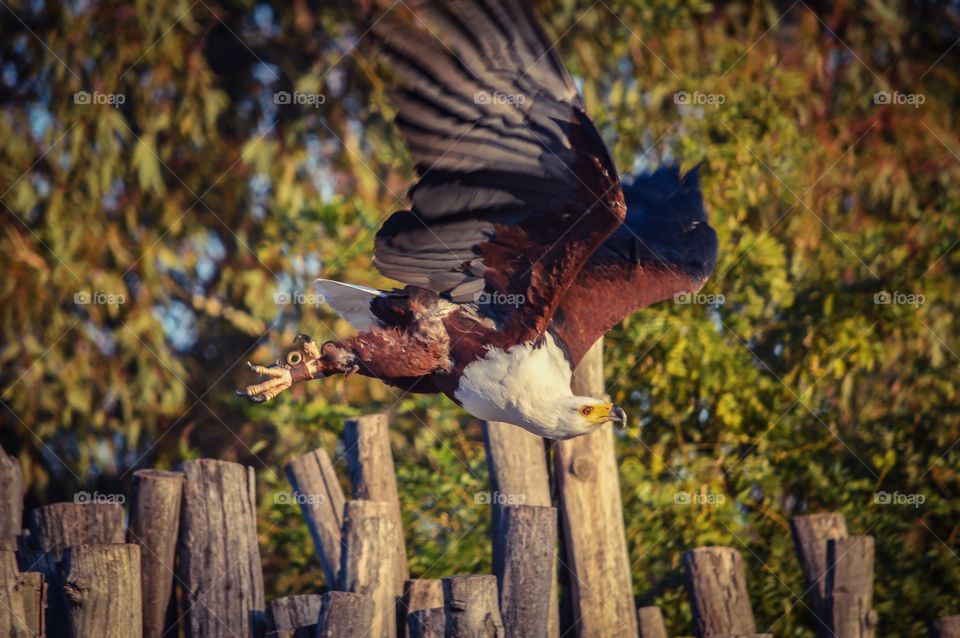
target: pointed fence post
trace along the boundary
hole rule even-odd
[[[68,622],[70,629],[69,635],[75,638],[140,638],[142,633],[141,585],[139,545],[130,544],[111,544],[107,545],[76,545],[65,550],[63,560],[64,590],[68,603]]]
[[[494,569],[499,587],[500,610],[506,635],[533,638],[546,638],[548,630],[550,613],[549,609],[556,539],[557,513],[555,508],[529,505],[493,505],[500,513],[501,552],[494,565]]]
[[[804,576],[805,586],[809,593],[815,625],[816,634],[821,638],[833,638],[830,628],[830,610],[827,603],[828,591],[828,578],[827,545],[829,540],[844,538],[848,535],[844,517],[837,513],[817,513],[808,515],[794,517],[791,521],[791,529],[797,554]]]
[[[446,638],[502,638],[506,636],[498,607],[497,584],[496,577],[491,575],[467,575],[443,578],[445,617],[446,615],[445,634]]]
[[[340,590],[368,595],[373,600],[373,614],[370,635],[380,638],[395,638],[397,628],[396,621],[396,598],[393,592],[395,580],[396,556],[396,525],[392,506],[384,501],[350,500],[345,504],[343,532],[343,547],[340,574],[341,581]]]
[[[693,616],[695,633],[700,638],[756,634],[756,626],[749,600],[743,560],[735,549],[727,547],[701,547],[684,553],[685,578]]]
[[[828,541],[827,549],[829,569],[828,576],[828,602],[831,613],[831,630],[836,638],[872,638],[876,635],[877,613],[872,607],[874,566],[874,540],[872,536],[853,536]]]

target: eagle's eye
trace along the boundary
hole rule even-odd
[[[295,366],[302,362],[303,358],[302,354],[298,351],[292,351],[287,354],[286,360],[288,365]]]
[[[585,405],[585,406],[580,407],[579,412],[582,416],[587,417],[593,412],[593,407],[589,405]]]

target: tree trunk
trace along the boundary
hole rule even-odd
[[[408,617],[408,634],[410,638],[443,638],[445,634],[445,628],[446,622],[445,611],[443,607],[412,611]]]
[[[550,615],[550,595],[553,581],[554,551],[556,543],[557,513],[555,508],[529,505],[493,505],[499,512],[501,539],[499,543],[502,550],[494,565],[499,587],[499,603],[506,636],[514,636],[546,638]]]
[[[796,550],[804,576],[806,590],[810,592],[811,607],[813,612],[816,632],[820,638],[833,638],[829,628],[830,620],[830,611],[827,605],[827,540],[847,537],[847,532],[844,516],[836,513],[818,513],[810,515],[794,517],[791,521],[791,528]]]
[[[181,497],[183,488],[183,475],[178,472],[169,472],[154,470],[139,470],[134,473],[132,490],[133,494],[128,535],[128,542],[140,545],[143,624],[144,638],[161,638],[165,631],[165,620],[172,593],[177,539],[179,530]]]
[[[0,636],[14,638],[28,638],[32,635],[29,629],[23,598],[20,592],[20,575],[17,565],[14,551],[0,549]]]
[[[306,595],[294,595],[282,597],[269,602],[269,611],[270,625],[273,630],[292,630],[309,625],[313,625],[317,623],[322,603],[322,596],[318,594],[310,594]]]
[[[365,500],[350,500],[344,505],[343,548],[340,573],[342,590],[367,595],[373,600],[373,614],[370,635],[380,638],[394,638],[396,634],[396,599],[394,593],[397,543],[396,538],[396,525],[392,505],[386,502]]]
[[[22,532],[23,494],[23,481],[20,465],[17,459],[7,455],[0,447],[0,512],[5,513],[0,519],[0,550],[16,550],[16,537]]]
[[[445,638],[502,638],[506,637],[498,605],[497,584],[496,577],[491,575],[468,575],[443,578],[445,621]]]
[[[65,551],[63,560],[64,588],[68,609],[69,635],[73,638],[141,638],[142,632],[140,546],[132,544],[112,544],[108,545],[75,545]]]
[[[183,462],[184,483],[179,550],[181,579],[183,583],[187,636],[209,638],[257,638],[263,634],[265,622],[264,590],[257,534],[254,477],[253,469],[236,463],[206,459]]]
[[[484,422],[484,439],[492,496],[489,503],[505,502],[511,504],[551,507],[553,503],[551,497],[547,455],[543,439],[511,424],[496,422]],[[559,638],[560,632],[557,572],[557,560],[555,555],[549,576],[551,586],[547,635],[551,638]],[[492,506],[492,519],[493,555],[495,563],[502,549],[499,544],[503,537],[499,517],[500,509]]]
[[[637,635],[637,621],[631,581],[631,567],[628,555],[623,520],[620,488],[612,425],[607,424],[586,435],[558,442],[555,447],[555,472],[559,494],[565,544],[566,564],[572,572],[570,576],[572,610],[578,636],[586,638],[615,638]],[[598,341],[586,355],[574,373],[573,390],[576,395],[604,397],[602,341]]]
[[[342,516],[345,499],[335,471],[327,453],[324,449],[319,448],[309,453],[293,459],[286,465],[285,470],[294,492],[293,497],[299,504],[312,538],[317,555],[325,577],[328,588],[334,589],[338,586],[340,565]]]
[[[667,638],[667,634],[661,611],[658,606],[646,606],[638,609],[638,616],[639,634],[640,638]]]
[[[317,625],[317,638],[340,638],[352,636],[362,637],[369,636],[376,638],[378,635],[373,632],[374,603],[371,597],[356,593],[332,591],[323,595],[322,603]]]
[[[930,630],[930,638],[960,638],[960,615],[954,615],[941,618],[931,623]]]
[[[32,510],[30,542],[35,549],[51,553],[58,562],[62,558],[64,550],[74,545],[108,544],[121,544],[125,541],[124,518],[123,508],[119,504],[96,503],[55,503]]]
[[[405,582],[409,577],[403,525],[389,435],[389,424],[386,414],[374,414],[351,419],[346,422],[343,437],[351,480],[353,498],[385,502],[391,505],[391,513],[395,521],[396,557],[394,596],[402,596]]]
[[[398,626],[397,635],[409,637],[409,630],[406,616],[415,611],[437,608],[443,606],[443,592],[441,579],[412,579],[405,582],[403,595],[398,606]]]
[[[872,593],[874,569],[874,540],[872,536],[852,536],[828,541],[827,551],[830,568],[828,575],[828,601],[831,612],[831,629],[835,638],[874,638],[876,630],[877,615],[872,606]]]
[[[694,622],[695,633],[700,638],[757,633],[747,589],[744,564],[738,552],[729,547],[702,547],[686,552],[683,557],[686,581]]]

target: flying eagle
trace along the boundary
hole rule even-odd
[[[398,82],[390,97],[397,110],[396,124],[413,154],[419,179],[409,191],[409,208],[390,215],[376,236],[373,261],[382,274],[405,284],[405,288],[385,291],[326,280],[316,282],[327,303],[360,332],[351,337],[321,345],[300,334],[284,363],[250,367],[265,380],[238,392],[256,401],[268,401],[296,383],[333,375],[359,373],[411,392],[443,393],[479,419],[510,422],[551,440],[583,435],[605,422],[625,422],[624,410],[602,399],[574,395],[570,388],[572,371],[593,343],[635,310],[681,293],[698,291],[716,265],[717,237],[708,223],[695,169],[682,176],[677,166],[666,166],[622,184],[611,156],[560,59],[523,2],[512,0],[420,0],[409,15],[376,14],[370,28]]]

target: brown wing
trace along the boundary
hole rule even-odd
[[[640,176],[624,189],[628,212],[625,222],[595,251],[564,295],[559,309],[554,315],[551,329],[564,344],[574,367],[593,343],[625,318],[639,309],[682,293],[698,291],[714,268],[717,252],[717,238],[707,219],[695,169],[681,179],[678,167],[663,167],[652,174]]]
[[[398,110],[396,122],[411,149],[420,178],[410,191],[411,210],[394,213],[376,236],[375,263],[382,273],[405,283],[434,290],[462,302],[479,301],[484,314],[497,318],[510,338],[519,341],[542,335],[563,293],[587,258],[622,221],[626,211],[617,173],[605,145],[588,117],[562,64],[522,3],[497,0],[465,0],[448,2],[415,1],[413,16],[393,12],[375,17],[373,31],[403,87],[392,95]]]

